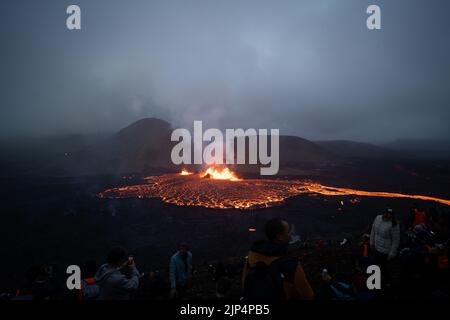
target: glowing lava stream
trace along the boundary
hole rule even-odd
[[[213,171],[196,174],[186,171],[176,174],[166,174],[159,176],[152,176],[145,178],[146,184],[122,187],[105,190],[99,194],[99,198],[159,198],[164,202],[181,206],[199,206],[209,208],[227,209],[231,208],[240,209],[250,209],[270,207],[281,203],[288,198],[303,194],[318,194],[328,196],[345,196],[349,195],[371,197],[406,198],[438,202],[443,204],[450,205],[450,200],[427,196],[385,192],[372,192],[368,191],[326,186],[311,181],[293,180],[251,179],[240,179],[231,171],[221,170],[218,175]]]
[[[429,201],[433,201],[448,205],[450,205],[450,200],[443,199],[429,196],[417,195],[411,195],[398,193],[384,192],[375,192],[360,190],[351,189],[335,187],[328,187],[318,184],[316,185],[321,187],[319,187],[311,190],[312,193],[318,193],[323,195],[332,196],[349,195],[353,195],[373,197],[400,198],[406,198],[422,200]]]

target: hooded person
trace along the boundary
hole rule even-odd
[[[107,259],[107,263],[100,267],[95,276],[95,283],[99,288],[99,293],[98,300],[129,300],[139,285],[139,273],[135,265],[134,259],[131,256],[127,258],[126,250],[120,247],[114,247],[109,253]]]
[[[289,300],[310,300],[314,299],[314,293],[307,279],[304,271],[298,259],[287,255],[290,238],[289,224],[285,221],[278,218],[267,221],[265,228],[265,233],[268,241],[256,242],[249,251],[244,267],[242,280],[243,290],[243,299],[247,301],[266,301]]]

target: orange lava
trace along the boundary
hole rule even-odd
[[[193,173],[188,171],[184,169],[180,172],[181,173],[179,174],[184,176],[193,174]]]
[[[164,202],[181,206],[198,206],[219,209],[250,209],[270,207],[281,203],[289,197],[305,194],[318,194],[328,196],[346,196],[350,195],[374,197],[407,198],[437,202],[450,205],[450,200],[443,199],[427,196],[385,192],[373,192],[361,190],[325,186],[315,182],[299,180],[245,179],[230,180],[204,178],[205,174],[166,174],[159,176],[151,176],[146,178],[146,184],[129,186],[105,190],[99,194],[99,198],[159,198]]]
[[[210,167],[203,173],[201,175],[202,178],[207,178],[219,180],[239,181],[240,180],[236,175],[236,174],[226,167],[221,169],[213,168],[215,167]]]

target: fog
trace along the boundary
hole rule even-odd
[[[2,0],[0,6],[1,62],[0,137],[78,133],[113,132],[143,117],[157,117],[168,121],[175,127],[192,127],[193,120],[204,120],[204,127],[233,128],[279,128],[281,134],[292,134],[315,140],[347,139],[374,142],[387,141],[401,138],[422,139],[450,139],[450,58],[450,25],[448,18],[450,3],[445,0],[425,1],[397,0],[393,1],[365,0],[334,1],[330,0],[267,0],[95,1],[26,1]],[[66,30],[66,7],[74,2],[81,7],[82,31]],[[378,4],[382,11],[382,30],[370,31],[366,26],[368,4]]]

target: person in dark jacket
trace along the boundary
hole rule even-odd
[[[95,282],[99,287],[99,300],[129,300],[138,287],[140,277],[133,257],[127,257],[126,251],[121,247],[114,247],[109,253],[107,259],[107,263],[100,267],[95,276]]]
[[[288,247],[291,237],[288,223],[282,219],[276,218],[268,221],[265,228],[266,237],[268,241],[256,242],[251,248],[244,266],[242,282],[244,293],[244,297],[249,290],[248,286],[252,286],[246,280],[250,273],[261,266],[266,266],[270,268],[275,265],[278,274],[280,274],[282,281],[281,297],[272,297],[269,299],[290,300],[310,300],[314,299],[314,293],[307,279],[304,271],[298,259],[287,255]],[[259,292],[263,296],[268,296],[272,293],[266,292]]]
[[[27,273],[27,277],[25,285],[17,292],[17,296],[14,300],[47,300],[51,299],[59,293],[59,286],[51,274],[45,267],[41,266],[34,266],[29,269]]]

